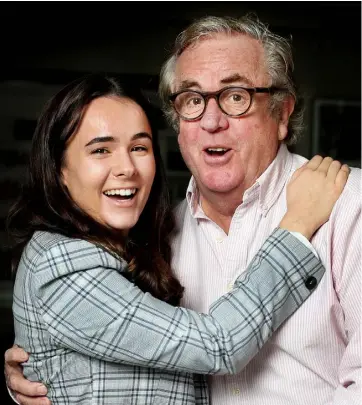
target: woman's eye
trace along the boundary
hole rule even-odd
[[[108,150],[105,148],[98,148],[94,150],[90,153],[95,154],[104,154],[108,153]]]
[[[144,146],[134,146],[132,149],[132,151],[138,152],[147,151],[147,148]]]

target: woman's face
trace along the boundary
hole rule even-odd
[[[74,201],[95,220],[125,235],[137,222],[144,208],[150,193],[155,174],[155,162],[152,145],[152,135],[150,125],[142,108],[130,99],[111,97],[102,97],[92,101],[86,110],[79,129],[68,141],[62,171],[63,181]]]

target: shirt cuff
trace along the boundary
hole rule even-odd
[[[313,246],[310,242],[305,236],[298,232],[292,231],[288,231],[294,236],[309,249],[310,249],[315,256],[319,259],[319,257],[316,251]]]

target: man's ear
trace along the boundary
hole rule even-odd
[[[288,133],[288,127],[289,119],[294,110],[295,103],[295,99],[291,96],[287,97],[286,97],[282,103],[279,120],[278,135],[278,139],[281,141],[285,139]]]

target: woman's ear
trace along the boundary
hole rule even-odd
[[[66,187],[67,187],[68,171],[66,167],[64,165],[61,169],[60,174],[60,180],[62,184]]]

